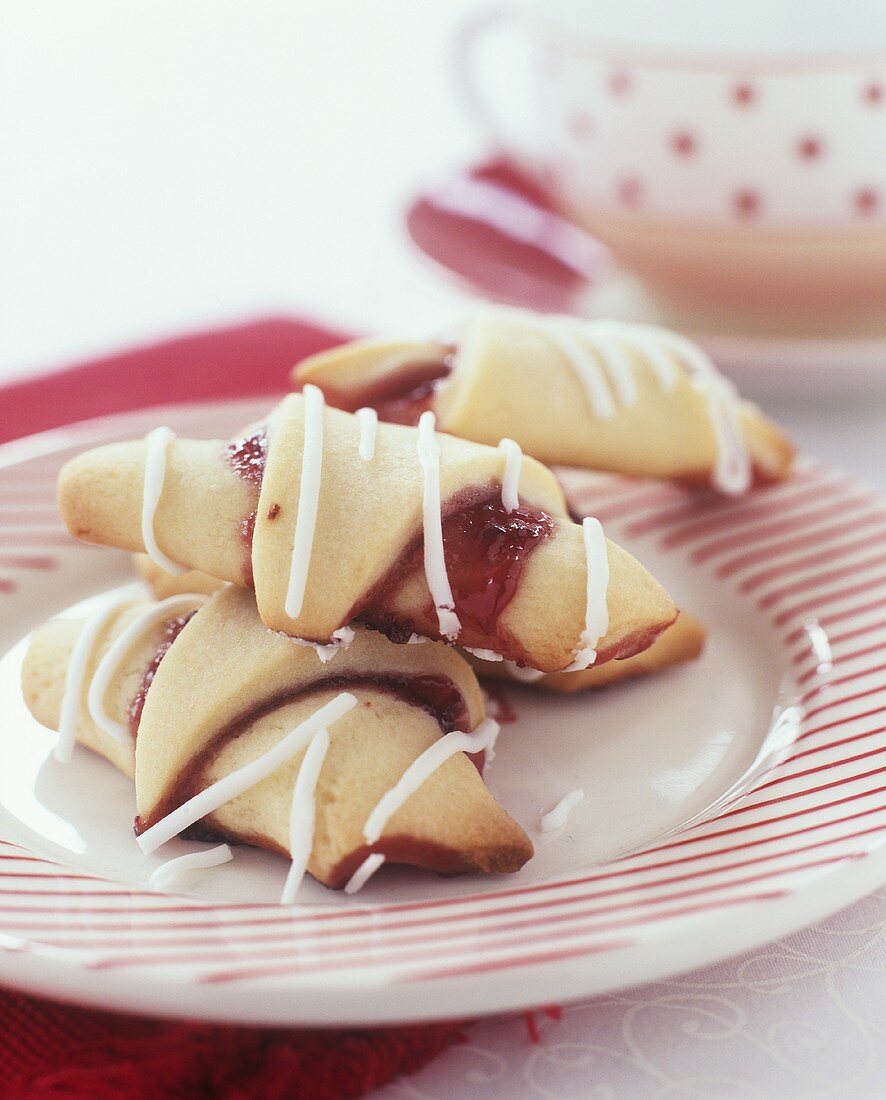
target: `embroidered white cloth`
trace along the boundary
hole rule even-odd
[[[531,1043],[524,1017],[484,1021],[470,1028],[468,1044],[454,1047],[414,1077],[405,1078],[378,1093],[378,1100],[573,1100],[834,1100],[863,1100],[886,1095],[886,888],[826,921],[729,961],[647,986],[568,1007],[559,1022],[538,1011],[533,1017],[540,1041]]]

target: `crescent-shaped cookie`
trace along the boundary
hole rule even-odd
[[[145,553],[135,553],[132,559],[138,575],[147,583],[156,600],[164,600],[171,596],[187,593],[211,595],[223,588],[227,583],[198,570],[189,570],[183,573],[171,573],[159,565]]]
[[[675,622],[661,633],[648,649],[624,659],[605,662],[580,671],[535,675],[508,662],[484,660],[468,653],[466,657],[481,678],[526,684],[548,691],[565,694],[602,687],[627,679],[656,673],[697,658],[703,650],[707,632],[701,621],[687,611],[681,611]],[[145,555],[138,554],[134,556],[137,571],[149,585],[155,597],[159,599],[186,592],[213,593],[226,584],[202,573],[191,571],[182,575],[169,574]]]
[[[297,387],[312,383],[322,388],[329,402],[345,409],[373,406],[382,418],[412,424],[426,408],[434,411],[442,431],[490,445],[507,436],[542,462],[707,484],[728,493],[741,493],[753,484],[786,478],[793,459],[793,445],[751,404],[743,401],[700,348],[675,333],[654,326],[578,319],[489,306],[464,323],[454,343],[359,340],[309,358],[297,365],[293,378]]]
[[[135,778],[140,827],[148,829],[200,791],[257,759],[319,708],[346,690],[357,703],[328,727],[329,745],[316,783],[313,843],[307,867],[312,875],[332,888],[344,885],[369,854],[446,873],[469,871],[503,872],[516,871],[533,853],[528,837],[491,796],[473,760],[460,751],[448,757],[391,815],[376,842],[367,844],[363,830],[374,807],[419,756],[451,729],[474,730],[483,720],[482,694],[469,665],[451,648],[437,645],[395,646],[377,632],[357,630],[351,646],[324,665],[313,650],[264,628],[249,592],[230,585],[202,606],[198,597],[165,620],[161,605],[129,601],[107,616],[93,640],[76,690],[80,692],[76,737]],[[223,804],[201,822],[204,830],[290,855],[290,815],[296,778],[305,755],[304,749],[259,782]],[[60,618],[35,633],[23,667],[23,695],[32,714],[45,726],[59,728],[69,664],[87,623]],[[97,668],[124,631],[147,614],[149,626],[114,662],[118,666],[100,694],[106,721],[128,723],[138,709],[134,738],[121,745],[92,715],[87,694]]]
[[[373,423],[370,454],[363,419],[324,406],[318,389],[307,394],[289,396],[273,411],[265,429],[232,443],[167,439],[158,453],[156,433],[146,442],[113,444],[87,452],[65,465],[58,484],[61,514],[72,533],[84,540],[134,551],[153,550],[153,556],[243,586],[254,586],[260,615],[268,627],[324,646],[345,642],[352,622],[363,622],[403,642],[413,634],[494,652],[527,667],[553,672],[641,652],[676,618],[676,608],[662,588],[626,551],[603,539],[602,532],[571,522],[557,481],[543,465],[514,451],[482,446],[420,428]],[[513,499],[504,503],[508,481]],[[155,504],[146,522],[147,501]]]
[[[704,647],[706,631],[702,623],[688,612],[681,611],[676,621],[662,633],[648,649],[629,658],[608,662],[600,666],[592,666],[584,670],[526,677],[526,671],[505,662],[490,662],[468,655],[468,659],[481,679],[518,683],[560,694],[567,694],[600,688],[628,679],[657,673],[698,658]]]

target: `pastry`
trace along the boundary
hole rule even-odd
[[[578,319],[488,306],[463,324],[456,343],[360,340],[303,360],[294,370],[295,385],[318,384],[331,404],[350,410],[371,406],[383,420],[414,424],[424,410],[433,410],[443,431],[481,443],[495,444],[503,437],[513,438],[527,453],[544,462],[705,484],[728,494],[742,493],[754,483],[780,481],[788,475],[793,456],[792,444],[752,405],[742,400],[701,349],[676,333],[654,326]]]
[[[148,554],[138,553],[132,556],[136,571],[149,586],[156,600],[163,600],[174,595],[189,593],[211,595],[225,586],[225,582],[217,579],[204,572],[197,570],[189,570],[184,573],[167,571],[155,562]]]
[[[681,611],[676,621],[661,634],[649,648],[633,656],[578,671],[538,675],[507,662],[488,662],[469,655],[468,659],[481,679],[517,682],[548,691],[565,694],[602,687],[627,679],[656,673],[697,658],[703,650],[706,634],[703,624],[688,612]]]
[[[146,441],[108,445],[83,454],[65,465],[58,488],[61,513],[72,534],[87,541],[147,553],[164,570],[196,569],[237,585],[254,586],[260,615],[267,626],[319,647],[327,659],[349,642],[355,622],[368,624],[400,642],[437,638],[548,673],[582,667],[642,651],[675,619],[676,609],[662,588],[628,553],[605,539],[597,521],[571,522],[556,478],[509,440],[496,449],[434,433],[433,413],[427,413],[418,429],[381,423],[368,411],[358,416],[325,407],[320,390],[310,385],[304,394],[289,395],[272,413],[266,425],[235,442],[176,440],[167,428],[152,432]]]
[[[135,779],[140,841],[150,851],[188,826],[285,854],[329,887],[342,887],[373,857],[448,873],[516,871],[533,854],[529,838],[493,799],[480,776],[483,761],[451,746],[490,748],[495,725],[484,717],[481,691],[469,666],[452,648],[437,645],[395,646],[380,634],[359,627],[331,673],[313,651],[263,627],[250,592],[230,585],[212,597],[177,596],[161,604],[126,601],[111,604],[90,620],[54,619],[34,635],[23,668],[23,692],[30,711],[43,725],[62,730],[61,754],[72,734]],[[211,813],[186,816],[191,799],[211,797],[221,779],[239,793],[215,803]],[[306,735],[296,750],[255,776],[260,761],[276,759],[298,730]],[[299,797],[312,813],[296,829]],[[307,838],[304,851],[295,851],[294,835]],[[303,778],[311,771],[307,792]]]
[[[686,611],[681,611],[676,621],[659,635],[649,648],[630,657],[591,666],[585,670],[539,675],[535,670],[522,668],[509,661],[488,661],[466,652],[467,659],[481,678],[516,682],[555,692],[568,694],[587,689],[603,687],[625,679],[652,674],[697,658],[703,649],[707,632],[700,620]],[[146,554],[136,554],[135,559],[137,570],[150,586],[157,600],[175,594],[189,592],[211,593],[225,586],[224,582],[193,570],[179,576],[168,573],[155,564]]]

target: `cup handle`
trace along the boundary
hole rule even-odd
[[[526,31],[526,19],[523,13],[511,6],[484,11],[466,21],[459,29],[453,42],[450,59],[452,74],[457,92],[463,103],[467,114],[497,153],[514,149],[515,142],[480,78],[477,62],[477,48],[490,34],[509,27]]]

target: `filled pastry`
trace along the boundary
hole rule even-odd
[[[148,584],[156,600],[163,600],[175,595],[190,593],[211,595],[223,588],[227,583],[198,570],[189,570],[185,572],[171,572],[158,565],[148,554],[138,553],[133,555],[133,563],[138,574]]]
[[[147,553],[166,571],[196,570],[254,590],[264,625],[319,648],[327,660],[350,642],[354,624],[366,624],[399,642],[444,639],[495,660],[506,659],[542,672],[571,670],[642,652],[676,618],[676,608],[662,588],[627,552],[605,539],[597,521],[571,522],[555,476],[509,441],[496,449],[435,433],[433,413],[425,413],[418,429],[378,422],[368,409],[357,416],[325,407],[321,391],[313,386],[282,401],[264,425],[235,442],[177,440],[168,429],[157,429],[144,441],[108,445],[85,453],[65,465],[59,484],[60,513],[73,534],[87,541]]]
[[[754,484],[783,480],[790,470],[794,450],[783,434],[752,405],[742,400],[701,349],[678,334],[654,326],[578,319],[489,306],[465,322],[455,342],[359,340],[301,361],[293,375],[296,386],[319,385],[332,405],[345,409],[372,408],[382,420],[414,425],[426,409],[435,412],[441,431],[491,445],[508,436],[541,462],[706,484],[727,494],[742,493]]]
[[[217,835],[282,853],[329,887],[340,887],[386,860],[444,872],[516,872],[533,853],[528,836],[493,799],[482,779],[483,753],[491,750],[496,727],[483,713],[482,695],[472,670],[450,646],[396,646],[378,633],[359,628],[331,672],[312,650],[264,628],[250,592],[229,585],[213,596],[178,595],[160,604],[126,600],[109,604],[89,620],[54,619],[34,635],[23,668],[23,692],[30,711],[43,724],[60,731],[59,755],[68,755],[74,738],[108,758],[135,781],[140,843],[150,852],[180,833],[207,839]]]
[[[699,657],[704,647],[706,632],[702,623],[688,612],[681,611],[675,622],[662,633],[648,649],[631,657],[576,671],[540,675],[507,662],[489,662],[469,655],[468,659],[481,679],[489,679],[527,684],[543,690],[564,694],[605,687],[623,680],[657,673]]]
[[[697,658],[703,650],[706,631],[701,621],[686,611],[681,611],[675,622],[661,633],[648,649],[627,658],[607,662],[578,671],[546,674],[539,674],[535,670],[522,668],[509,661],[488,661],[466,652],[467,659],[481,678],[515,682],[534,686],[547,691],[568,694],[583,690],[604,687],[622,680],[656,673]],[[190,592],[213,593],[226,584],[196,570],[177,576],[164,570],[144,554],[135,554],[136,570],[149,585],[156,598],[163,599],[175,594]]]

